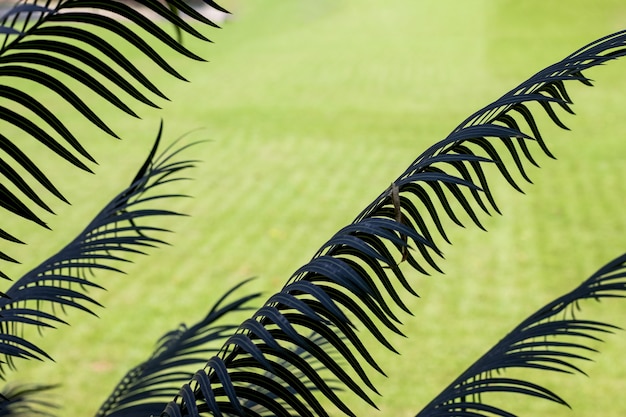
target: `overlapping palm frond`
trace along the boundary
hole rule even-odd
[[[551,155],[539,132],[532,105],[538,105],[558,126],[565,127],[556,112],[559,107],[570,113],[571,101],[565,89],[565,81],[576,81],[592,85],[582,72],[626,54],[626,30],[595,41],[537,74],[463,122],[448,137],[423,152],[405,172],[349,225],[338,232],[317,252],[311,261],[295,272],[281,291],[270,298],[263,307],[241,325],[236,335],[229,339],[219,354],[210,359],[206,365],[164,410],[166,416],[196,416],[207,411],[217,416],[228,415],[266,416],[273,415],[326,415],[302,392],[286,392],[281,388],[310,382],[339,409],[348,415],[355,415],[337,394],[324,383],[319,371],[292,353],[294,348],[303,349],[351,391],[373,405],[370,394],[377,391],[368,377],[367,367],[383,372],[357,334],[358,329],[364,328],[389,349],[393,350],[379,326],[400,334],[399,321],[393,309],[409,310],[402,301],[399,287],[411,294],[416,294],[399,265],[403,261],[422,273],[440,270],[435,259],[442,254],[435,240],[448,241],[443,223],[449,220],[460,225],[469,220],[481,228],[479,213],[499,210],[487,181],[487,166],[492,165],[516,189],[521,190],[514,177],[518,175],[527,180],[526,165],[537,163],[531,152],[533,143],[545,154]],[[330,347],[321,349],[306,336],[312,333],[322,336]],[[281,372],[273,367],[274,358],[289,363],[291,372]],[[340,366],[336,358],[341,358],[348,366]]]
[[[264,398],[264,401],[258,402],[248,399],[243,402],[242,408],[249,410],[256,414],[263,414],[266,408],[267,399],[279,400],[279,396],[289,398],[295,395],[300,395],[305,398],[311,408],[319,415],[325,415],[326,411],[315,394],[321,389],[317,386],[323,386],[330,395],[334,395],[338,392],[343,391],[342,384],[328,373],[324,374],[325,366],[318,361],[309,351],[298,346],[292,346],[289,353],[273,358],[266,358],[270,371],[265,370],[262,375],[249,382],[246,389],[257,391],[256,397]],[[308,363],[315,372],[324,375],[323,380],[319,380],[315,383],[308,380],[298,368],[294,367],[292,363]],[[328,339],[313,332],[305,338],[318,349],[324,350],[328,347],[333,351]],[[281,407],[276,407],[275,410],[283,412],[287,415],[300,415],[298,409],[292,405],[289,400]],[[245,365],[259,369],[259,363],[253,358],[240,358],[238,364],[241,368]],[[273,386],[273,390],[262,389],[256,382],[261,378],[267,380],[269,384]],[[334,361],[342,367],[345,362],[341,356],[335,355]],[[290,379],[290,384],[281,385],[281,380],[277,380],[276,375],[285,380]],[[282,358],[289,357],[289,361]]]
[[[216,302],[205,318],[193,326],[188,327],[183,324],[177,329],[169,332],[160,339],[158,346],[151,358],[132,369],[123,377],[107,400],[102,405],[96,416],[101,417],[126,417],[142,415],[158,415],[166,405],[178,392],[181,385],[189,381],[194,376],[189,367],[205,364],[207,355],[217,353],[226,339],[232,336],[237,328],[237,324],[231,320],[228,324],[217,325],[218,320],[223,319],[231,313],[248,311],[253,308],[247,306],[248,302],[259,298],[260,292],[241,297],[223,306],[227,298],[240,289],[247,280],[230,290]],[[320,410],[324,410],[312,394],[318,389],[312,384],[302,384],[297,381],[293,386],[285,386],[280,390],[291,394],[304,393]],[[287,374],[293,373],[288,362],[279,359],[271,363],[272,370]],[[312,357],[305,349],[297,348],[292,351],[292,355],[305,363]],[[325,338],[312,334],[307,338],[323,349],[327,342]],[[245,406],[252,410],[263,408],[250,400]],[[266,372],[262,377],[273,379],[275,374]],[[329,379],[325,381],[329,388],[336,382]],[[250,367],[259,367],[255,361],[248,361]],[[277,396],[272,392],[266,392],[262,395]],[[249,389],[259,389],[250,382]]]
[[[416,416],[426,417],[445,416],[497,416],[508,417],[515,416],[509,411],[488,403],[489,393],[516,393],[545,399],[567,406],[566,401],[550,390],[540,385],[517,378],[507,378],[503,374],[507,369],[522,368],[568,373],[585,373],[574,362],[578,360],[589,360],[588,354],[597,351],[589,346],[589,342],[598,341],[601,334],[611,332],[619,327],[606,323],[580,318],[581,302],[591,299],[598,301],[608,298],[626,298],[626,253],[603,267],[572,291],[552,301],[527,318],[456,379]]]
[[[36,210],[53,211],[34,186],[41,187],[60,200],[66,201],[62,194],[24,150],[24,138],[28,136],[44,145],[48,150],[80,169],[90,171],[88,164],[96,161],[86,149],[84,141],[75,137],[67,123],[54,113],[50,105],[29,93],[29,87],[36,85],[54,94],[74,108],[80,115],[111,136],[118,137],[105,121],[92,110],[93,102],[87,99],[88,94],[96,95],[131,116],[138,116],[130,106],[135,103],[158,107],[153,98],[167,98],[145,74],[145,68],[140,68],[118,51],[120,43],[132,46],[148,58],[158,67],[175,77],[184,80],[183,76],[162,57],[155,45],[164,45],[191,59],[203,60],[165,31],[159,20],[166,20],[179,30],[199,39],[209,41],[172,7],[197,22],[215,26],[212,22],[182,0],[169,0],[163,3],[152,0],[119,1],[113,0],[21,0],[0,19],[0,121],[18,129],[17,133],[0,132],[0,177],[6,180],[0,187],[0,208],[46,227],[45,221],[37,214]],[[0,240],[20,242],[12,233],[0,228]],[[0,250],[0,259],[7,261],[16,260]],[[205,4],[219,8],[213,1],[204,0]],[[150,11],[153,17],[143,13],[144,9]]]
[[[89,289],[103,287],[89,279],[99,271],[122,271],[114,264],[128,261],[127,256],[133,254],[143,254],[146,249],[165,243],[158,235],[168,230],[147,225],[145,220],[160,216],[181,215],[175,212],[150,207],[158,200],[182,197],[178,194],[170,194],[162,191],[162,187],[172,182],[185,179],[181,174],[196,164],[191,160],[179,160],[175,157],[187,146],[176,149],[169,148],[159,157],[154,158],[161,135],[160,130],[149,156],[128,188],[114,198],[87,226],[74,240],[53,256],[15,282],[0,300],[0,354],[5,356],[5,364],[14,367],[14,358],[30,358],[41,359],[48,356],[42,349],[27,340],[23,332],[24,328],[51,328],[60,323],[66,323],[58,316],[67,308],[76,308],[92,314],[90,305],[99,303],[87,294]],[[6,370],[0,365],[0,376]]]
[[[237,328],[237,323],[231,320],[225,324],[219,324],[231,313],[252,310],[246,304],[259,297],[261,293],[255,293],[240,297],[225,304],[228,298],[242,287],[248,281],[244,281],[227,292],[216,302],[204,319],[189,328],[183,323],[175,330],[168,332],[160,339],[156,350],[149,359],[132,369],[123,377],[107,400],[103,403],[96,416],[101,417],[145,416],[156,415],[162,410],[170,399],[176,395],[180,386],[192,378],[193,372],[189,371],[190,366],[199,366],[205,362],[207,355],[216,353],[224,342]]]
[[[0,416],[21,417],[53,417],[51,410],[57,406],[46,396],[51,390],[57,387],[53,385],[24,384],[18,385],[6,385],[0,394]]]

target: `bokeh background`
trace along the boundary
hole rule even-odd
[[[98,318],[71,311],[68,318],[71,326],[45,332],[41,342],[55,363],[22,362],[9,381],[61,383],[53,399],[63,406],[62,416],[92,415],[123,373],[149,355],[158,337],[181,322],[191,323],[201,318],[224,290],[248,277],[257,277],[248,289],[263,290],[269,298],[337,230],[348,223],[427,147],[445,136],[468,115],[492,101],[539,70],[597,38],[626,27],[626,6],[622,1],[456,0],[400,0],[384,3],[368,0],[304,0],[276,2],[232,0],[223,3],[234,12],[221,28],[207,31],[214,45],[187,40],[189,47],[210,62],[196,63],[163,51],[190,83],[169,79],[143,57],[136,57],[171,99],[158,111],[137,108],[142,120],[131,119],[93,98],[92,103],[124,140],[113,140],[86,123],[50,93],[39,94],[66,120],[75,120],[74,130],[98,161],[94,175],[77,173],[28,142],[42,164],[48,164],[72,206],[55,205],[57,216],[47,216],[52,232],[20,224],[11,229],[29,245],[9,251],[24,263],[6,270],[16,278],[60,248],[112,197],[129,183],[150,147],[163,117],[166,143],[186,134],[189,141],[207,140],[188,155],[203,162],[193,172],[194,180],[175,189],[193,196],[166,206],[191,216],[158,223],[176,232],[167,238],[172,246],[158,249],[124,267],[127,275],[101,274],[97,280],[108,289],[94,294],[105,307],[97,310]],[[597,86],[570,85],[576,115],[563,118],[572,131],[563,131],[543,121],[544,135],[558,159],[538,158],[542,168],[528,170],[535,184],[522,185],[527,195],[519,194],[501,179],[492,186],[503,216],[483,217],[488,234],[467,222],[467,229],[449,226],[453,246],[444,246],[443,274],[426,277],[410,271],[409,276],[421,298],[405,298],[415,317],[403,315],[405,337],[389,337],[402,355],[391,354],[368,338],[369,345],[389,377],[372,375],[382,395],[375,398],[379,412],[356,398],[350,402],[358,416],[411,416],[524,317],[583,280],[626,248],[625,198],[626,62],[613,62],[588,74]],[[597,346],[603,353],[592,355],[594,362],[581,364],[589,376],[540,375],[540,380],[565,398],[573,409],[527,398],[505,397],[518,415],[589,416],[617,417],[626,414],[624,394],[626,334],[620,331]],[[585,308],[597,318],[626,327],[626,303],[618,301]]]

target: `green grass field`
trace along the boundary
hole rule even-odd
[[[538,71],[589,42],[626,26],[626,4],[616,0],[600,0],[590,10],[587,1],[554,2],[495,0],[377,2],[366,0],[264,2],[230,1],[235,19],[207,35],[216,42],[210,45],[191,42],[189,46],[211,62],[197,63],[179,59],[173,63],[192,82],[187,84],[150,72],[173,102],[161,102],[162,112],[137,108],[143,120],[133,120],[100,103],[95,104],[124,141],[112,140],[77,118],[74,129],[99,162],[94,175],[77,173],[40,152],[73,206],[55,205],[58,215],[46,217],[54,232],[16,223],[11,231],[28,242],[28,247],[6,249],[24,263],[8,270],[15,278],[60,248],[114,195],[126,185],[149,150],[162,116],[168,141],[190,132],[191,140],[208,140],[189,155],[203,161],[180,191],[193,195],[166,207],[192,216],[160,222],[176,231],[169,239],[173,246],[158,249],[125,268],[128,275],[102,275],[97,280],[109,290],[96,295],[106,308],[97,310],[98,318],[72,312],[68,318],[72,326],[46,332],[42,344],[56,363],[20,362],[8,381],[61,383],[55,397],[65,416],[91,416],[124,372],[149,355],[157,338],[181,322],[197,321],[224,290],[247,277],[258,276],[250,288],[273,293],[337,230],[348,223],[428,146],[446,136],[461,120]],[[413,416],[457,375],[528,314],[579,283],[626,248],[625,194],[626,62],[615,62],[589,73],[597,87],[570,85],[577,115],[565,117],[571,133],[544,123],[544,135],[558,159],[538,158],[543,168],[529,170],[535,184],[523,186],[527,195],[518,194],[502,180],[493,185],[503,216],[485,217],[486,234],[467,222],[467,229],[449,227],[453,246],[445,246],[444,274],[425,277],[413,272],[408,274],[421,299],[405,298],[415,317],[403,316],[407,338],[390,337],[401,356],[389,353],[373,341],[367,342],[389,377],[372,376],[382,395],[375,398],[380,413],[355,398],[351,403],[358,416]],[[622,381],[626,380],[626,332],[608,336],[592,363],[581,364],[589,376],[543,375],[539,378],[571,404],[574,410],[530,398],[505,397],[520,416],[624,416],[626,407]],[[626,327],[626,303],[618,301],[590,307],[596,318]]]

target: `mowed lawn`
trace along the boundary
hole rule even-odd
[[[600,0],[591,9],[586,1],[552,2],[497,0],[401,0],[384,3],[367,0],[229,1],[235,16],[220,29],[206,32],[215,44],[204,44],[188,39],[188,46],[211,62],[197,63],[165,53],[190,84],[171,79],[139,57],[142,66],[173,101],[160,101],[162,112],[134,106],[143,120],[132,119],[94,99],[93,103],[123,140],[109,139],[43,91],[40,95],[73,125],[99,163],[93,175],[78,173],[42,152],[38,154],[72,202],[72,206],[53,205],[59,215],[46,217],[54,232],[19,224],[10,229],[30,245],[6,249],[24,264],[7,270],[15,278],[62,246],[113,196],[131,180],[156,134],[160,118],[164,118],[166,143],[188,133],[188,141],[207,140],[186,155],[202,161],[193,172],[194,180],[175,188],[194,197],[167,202],[166,208],[189,214],[188,218],[164,219],[156,224],[176,231],[166,239],[171,243],[124,267],[127,275],[99,274],[96,280],[108,290],[92,293],[106,308],[95,308],[99,318],[72,311],[67,318],[71,326],[33,336],[55,358],[55,363],[21,362],[7,380],[61,384],[54,397],[65,416],[91,416],[128,368],[149,356],[158,337],[183,321],[190,324],[201,318],[223,291],[246,278],[258,277],[247,289],[264,291],[268,298],[338,229],[348,223],[428,146],[444,137],[463,119],[541,69],[597,38],[626,27],[626,6],[621,1]],[[401,355],[392,354],[365,335],[369,348],[388,376],[371,375],[382,396],[372,395],[380,413],[357,398],[346,397],[358,416],[413,416],[456,376],[530,313],[574,286],[626,249],[626,163],[626,61],[610,63],[589,73],[597,86],[569,85],[577,115],[564,117],[572,132],[560,130],[541,117],[544,135],[558,161],[539,155],[540,168],[528,169],[535,184],[523,184],[526,195],[518,194],[504,180],[494,177],[493,188],[503,216],[482,216],[487,234],[467,220],[465,229],[448,224],[452,246],[443,246],[446,258],[439,263],[446,274],[428,277],[406,270],[421,298],[404,297],[415,316],[401,315],[407,337],[389,336]],[[626,378],[626,333],[619,332],[592,346],[602,351],[581,365],[590,377],[537,374],[535,381],[544,382],[571,404],[573,410],[539,400],[513,396],[503,398],[519,416],[623,416],[626,412],[623,382]],[[590,317],[626,327],[626,301],[582,304]]]

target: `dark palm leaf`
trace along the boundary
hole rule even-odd
[[[325,386],[318,371],[292,354],[294,348],[305,350],[349,389],[373,405],[368,392],[377,392],[367,376],[366,366],[382,372],[355,331],[363,326],[389,349],[393,349],[379,329],[381,325],[398,334],[400,322],[393,311],[393,304],[408,312],[398,291],[399,287],[412,294],[416,294],[398,265],[403,261],[424,274],[439,269],[434,259],[441,254],[435,239],[448,240],[442,223],[448,219],[460,225],[469,220],[481,228],[479,212],[499,211],[487,182],[485,164],[495,165],[502,176],[515,188],[521,190],[514,177],[515,172],[528,181],[524,165],[537,163],[530,152],[533,142],[547,155],[551,156],[540,134],[530,105],[536,102],[557,125],[564,127],[555,110],[559,107],[569,112],[571,102],[565,90],[565,81],[578,81],[590,85],[583,71],[626,54],[626,30],[593,42],[561,61],[541,71],[499,99],[468,118],[447,137],[423,152],[400,177],[358,216],[354,222],[341,230],[318,251],[310,262],[295,272],[281,292],[273,296],[252,318],[245,321],[238,332],[206,366],[166,409],[164,416],[194,415],[207,410],[216,415],[263,415],[246,405],[250,403],[264,406],[267,413],[281,415],[312,415],[318,412],[308,398],[301,395],[284,393],[265,373],[275,373],[270,358],[281,358],[299,372],[279,376],[289,386],[305,381],[313,384],[341,410],[348,415],[354,415],[340,398]],[[332,348],[321,349],[307,337],[311,332],[322,336]],[[339,366],[336,357],[341,357],[349,366]],[[421,259],[408,249],[415,246]]]
[[[74,108],[81,115],[108,134],[117,137],[108,124],[92,110],[84,94],[76,91],[91,91],[127,114],[137,116],[130,106],[134,101],[157,108],[150,96],[166,97],[139,68],[118,51],[120,42],[133,46],[163,70],[180,80],[185,78],[164,60],[154,46],[163,44],[191,59],[203,60],[164,30],[157,20],[166,20],[179,30],[203,40],[209,41],[177,13],[172,11],[172,6],[196,21],[216,26],[181,0],[168,1],[164,3],[152,0],[121,1],[109,0],[64,0],[58,1],[24,0],[19,2],[0,19],[0,94],[0,120],[19,129],[18,136],[0,134],[0,177],[5,178],[11,186],[0,185],[0,205],[3,209],[44,226],[45,222],[36,214],[36,208],[53,212],[32,186],[37,183],[62,201],[67,201],[40,168],[21,149],[20,143],[26,135],[38,141],[54,153],[78,168],[89,171],[88,163],[96,161],[61,119],[57,117],[47,104],[28,92],[28,86],[38,85],[54,93]],[[6,240],[17,240],[7,232],[1,231],[0,238]],[[12,261],[10,256],[0,252],[0,259]],[[157,19],[141,13],[143,9],[149,10]],[[22,88],[12,87],[13,81],[21,81]],[[206,4],[216,6],[212,1],[205,0]],[[19,173],[17,167],[28,175]]]
[[[549,389],[525,380],[514,378],[507,378],[501,375],[506,369],[521,368],[544,370],[566,373],[583,372],[573,361],[578,360],[589,360],[588,354],[596,351],[584,343],[599,340],[599,335],[610,332],[618,327],[601,322],[582,319],[578,317],[582,301],[593,299],[599,301],[604,298],[626,298],[626,254],[623,254],[603,267],[575,289],[551,302],[526,319],[463,373],[417,415],[426,417],[443,416],[498,416],[507,417],[514,416],[511,412],[488,404],[485,394],[497,392],[517,393],[550,400],[564,405],[568,405],[563,399]]]
[[[293,345],[278,354],[269,346],[260,344],[252,345],[244,335],[237,334],[230,338],[231,343],[237,341],[254,353],[249,357],[241,357],[235,360],[235,366],[244,372],[237,376],[242,385],[237,388],[249,394],[245,399],[242,398],[241,409],[233,414],[237,414],[244,410],[249,415],[269,417],[278,415],[329,416],[314,393],[319,392],[336,401],[341,402],[336,393],[343,390],[338,380],[325,370],[325,366],[312,354],[310,346],[306,349]],[[326,337],[313,332],[306,337],[310,344],[315,346],[315,350],[323,351],[332,347]],[[211,392],[210,382],[205,371],[199,370],[191,379],[208,390],[202,393]],[[189,384],[185,384],[177,394],[182,398],[193,398],[195,394]],[[227,415],[234,411],[227,412],[230,408],[229,404],[222,402],[214,405]],[[180,413],[175,404],[169,404],[165,412],[174,415]],[[338,356],[331,358],[339,366],[345,366],[343,358]],[[313,415],[296,397],[301,397],[308,405],[314,413]],[[207,411],[207,407],[199,406],[192,414]],[[313,379],[308,379],[302,368],[315,375]]]
[[[265,390],[258,385],[251,381],[248,386],[247,390],[256,390],[258,395],[264,400],[258,403],[248,399],[242,404],[242,408],[251,410],[257,414],[268,417],[278,415],[274,412],[268,412],[267,408],[262,404],[268,400],[279,400],[279,394],[288,399],[295,395],[300,395],[306,400],[316,414],[324,417],[327,413],[314,393],[321,390],[315,384],[307,380],[304,374],[287,361],[279,357],[271,358],[271,353],[265,364],[270,371],[264,371],[260,378],[257,374],[256,379],[263,378],[275,387],[274,391]],[[323,372],[324,366],[308,351],[299,347],[294,347],[289,355],[299,362],[307,363],[315,366],[314,370],[319,373]],[[317,383],[324,387],[328,395],[336,396],[335,392],[343,390],[338,384],[338,380],[329,375]],[[325,349],[329,344],[328,340],[319,334],[311,333],[307,338],[312,344],[316,344],[321,349]],[[254,358],[239,358],[238,363],[239,368],[247,366],[260,369],[259,364]],[[279,407],[284,415],[291,415],[298,414],[297,410],[287,401],[284,407]],[[337,357],[335,361],[343,363],[341,357]],[[242,342],[246,343],[245,338],[241,338]],[[291,386],[286,380],[291,380]]]
[[[54,415],[49,410],[56,407],[53,403],[41,395],[56,387],[52,385],[22,384],[20,385],[9,385],[5,386],[0,394],[0,416],[21,417],[51,417]]]
[[[154,157],[161,135],[160,131],[148,158],[128,188],[113,199],[89,224],[77,237],[60,251],[14,283],[0,300],[0,353],[5,355],[7,364],[12,367],[14,358],[37,358],[48,357],[44,351],[24,338],[22,331],[25,325],[41,328],[53,327],[59,323],[65,323],[58,315],[67,308],[75,308],[92,313],[88,304],[99,304],[88,294],[88,289],[102,287],[89,279],[98,271],[122,271],[113,264],[127,261],[126,256],[134,253],[143,254],[145,249],[165,243],[154,235],[168,230],[146,225],[146,220],[158,216],[179,215],[174,212],[146,207],[155,201],[181,196],[177,194],[168,194],[159,192],[163,185],[183,179],[181,172],[194,166],[194,161],[173,159],[182,149],[168,149],[159,158]]]
[[[96,415],[104,417],[143,416],[156,415],[164,408],[168,401],[177,394],[180,385],[191,379],[193,375],[189,368],[203,364],[206,360],[207,354],[212,354],[217,352],[226,338],[233,334],[237,327],[236,323],[218,324],[220,320],[230,313],[251,310],[245,304],[259,297],[261,293],[254,293],[224,304],[231,295],[247,282],[247,280],[231,289],[217,301],[204,319],[189,328],[183,323],[175,330],[169,332],[160,339],[156,350],[150,358],[128,372],[118,384],[109,398],[105,401]]]

